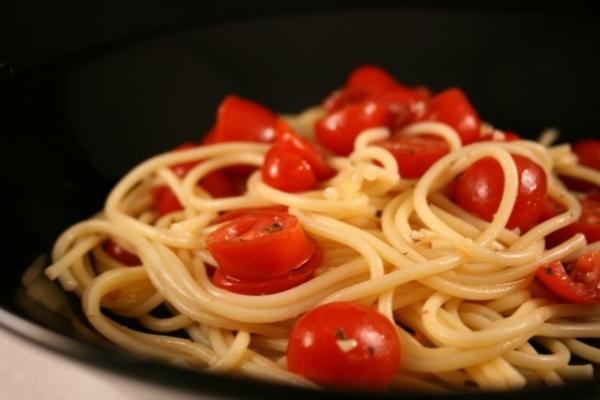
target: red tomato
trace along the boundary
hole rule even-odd
[[[284,213],[288,211],[288,206],[277,205],[275,206],[256,208],[242,208],[228,211],[218,216],[213,222],[213,224],[219,224],[224,222],[233,220],[237,218],[248,214],[275,213]]]
[[[253,295],[259,295],[276,293],[298,286],[311,278],[320,265],[323,257],[323,252],[319,245],[315,245],[315,251],[310,259],[305,263],[299,267],[290,271],[282,276],[267,278],[257,281],[242,280],[234,278],[224,274],[221,268],[216,269],[213,276],[212,281],[215,286],[240,294]]]
[[[316,146],[306,139],[295,133],[283,119],[279,119],[276,124],[275,132],[277,145],[295,153],[302,157],[311,167],[318,180],[325,180],[330,178],[336,173],[326,162],[322,153]]]
[[[219,107],[216,120],[214,142],[244,141],[257,142],[272,142],[274,139],[274,128],[276,117],[272,112],[265,107],[259,104],[234,95],[229,95],[223,101]]]
[[[457,177],[457,182],[452,188],[452,195],[460,206],[471,213],[487,221],[491,221],[500,203],[503,192],[504,178],[500,164],[494,158],[484,158],[477,161],[467,168],[462,174]],[[517,227],[522,231],[526,231],[538,222],[543,212],[547,194],[547,185],[545,173],[541,167],[529,159],[518,155],[512,155],[517,167],[519,179],[518,192],[515,204],[507,225],[511,229]]]
[[[455,129],[459,135],[464,145],[474,142],[480,138],[480,119],[462,90],[455,88],[450,88],[434,96],[431,100],[429,106],[429,110],[423,119],[442,122],[447,124]]]
[[[182,206],[178,199],[171,189],[166,186],[162,185],[153,188],[152,193],[154,200],[154,210],[161,216],[177,211],[182,210]]]
[[[382,315],[366,306],[345,302],[335,302],[320,306],[310,311],[298,320],[290,335],[287,350],[287,364],[289,369],[325,387],[376,389],[386,389],[400,366],[400,343],[394,325]]]
[[[207,145],[216,143],[216,131],[214,125],[209,131],[203,138],[201,143],[204,145]]]
[[[319,143],[336,154],[345,156],[352,152],[355,139],[362,131],[369,128],[388,125],[389,115],[385,105],[370,101],[357,104],[352,104],[332,113],[317,121],[315,126],[316,136]]]
[[[261,171],[263,181],[268,185],[279,190],[287,192],[299,192],[314,189],[318,186],[317,178],[310,164],[301,156],[278,145],[274,145],[267,153]]]
[[[510,142],[514,141],[521,140],[521,137],[517,134],[511,131],[502,131],[503,135],[502,137],[497,139],[493,134],[490,134],[480,137],[478,141],[491,141]]]
[[[579,141],[572,145],[572,149],[574,153],[578,156],[579,163],[585,166],[598,170],[600,170],[600,140],[596,139],[588,139]]]
[[[553,247],[567,240],[577,233],[584,234],[588,243],[592,243],[600,240],[600,194],[595,193],[584,195],[580,200],[582,211],[579,220],[559,230],[554,232],[546,237],[546,243],[548,247]],[[565,209],[560,205],[556,205],[554,214],[547,212],[548,217],[556,215]]]
[[[375,143],[375,145],[382,147],[389,151],[397,161],[398,167],[398,171],[403,178],[413,179],[421,177],[435,162],[449,152],[449,147],[445,140],[435,136],[413,136],[395,135],[390,138]]]
[[[368,96],[386,91],[395,88],[399,85],[393,77],[384,70],[376,66],[366,65],[357,68],[352,71],[344,88],[334,91],[331,95],[327,97],[323,104],[324,109],[329,112],[338,110],[350,104],[355,104],[364,101]]]
[[[129,266],[135,266],[142,265],[141,261],[136,255],[129,252],[123,248],[114,241],[112,239],[108,239],[104,244],[104,251],[112,258],[124,265]]]
[[[310,259],[315,250],[315,245],[307,236],[298,219],[294,216],[287,213],[260,213],[241,216],[225,224],[206,238],[207,247],[215,259],[222,274],[239,280],[256,281],[281,276],[297,268]]]
[[[369,100],[376,102],[385,106],[388,112],[389,127],[392,129],[399,128],[415,121],[424,114],[426,103],[423,98],[423,94],[413,89],[407,87],[399,86],[396,88],[370,96]],[[422,104],[423,109],[419,110],[417,106],[418,103]]]
[[[555,294],[561,298],[572,303],[587,304],[600,304],[600,251],[591,251],[577,258],[575,262],[569,267],[565,268],[561,262],[557,261],[541,267],[537,270],[537,278],[549,289]]]

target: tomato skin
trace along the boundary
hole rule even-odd
[[[318,180],[325,180],[330,178],[335,174],[335,170],[327,164],[322,153],[319,148],[306,139],[295,133],[283,119],[279,119],[276,124],[275,131],[277,145],[282,147],[297,154],[310,164],[313,171]]]
[[[294,216],[287,213],[259,213],[240,216],[223,225],[219,229],[207,236],[206,241],[207,247],[217,263],[221,273],[235,279],[250,281],[258,281],[283,275],[297,268],[310,259],[315,250],[315,245],[307,236],[298,219]]]
[[[431,99],[428,110],[423,119],[442,122],[447,124],[455,129],[460,137],[464,146],[476,141],[480,138],[480,119],[469,101],[463,91],[457,88],[450,88],[436,95]]]
[[[493,158],[486,157],[475,162],[456,178],[456,183],[452,188],[452,195],[460,206],[471,213],[486,221],[491,221],[500,203],[503,192],[504,178],[500,164]],[[542,215],[547,195],[547,183],[545,174],[542,168],[528,158],[518,155],[511,155],[516,165],[519,178],[518,192],[514,207],[507,224],[508,228],[519,228],[523,232],[528,230],[537,223]]]
[[[297,192],[306,191],[314,189],[318,186],[317,178],[310,164],[303,158],[299,155],[280,146],[274,145],[267,153],[261,171],[262,179],[268,185],[279,190],[287,192]]]
[[[567,271],[561,262],[557,261],[541,267],[537,271],[536,276],[551,292],[564,300],[574,303],[583,304],[600,304],[600,251],[591,251],[577,258]]]
[[[392,129],[397,129],[415,121],[424,115],[427,106],[427,102],[423,101],[423,95],[417,91],[408,87],[398,86],[398,87],[370,96],[369,99],[386,107],[388,114],[388,126]],[[421,104],[421,109],[417,108],[417,104]]]
[[[217,120],[215,126],[214,141],[218,143],[222,142],[237,141],[262,142],[267,143],[274,141],[274,128],[276,117],[272,112],[265,107],[255,102],[233,95],[229,95],[224,99],[219,107],[217,114]]]
[[[357,104],[351,104],[318,120],[315,126],[315,131],[318,142],[323,146],[331,151],[335,154],[345,156],[352,152],[355,138],[365,129],[382,126],[387,126],[389,118],[386,106],[372,101],[367,101]]]
[[[289,369],[320,385],[327,387],[373,389],[382,390],[388,387],[400,365],[400,343],[394,325],[382,315],[363,305],[345,302],[334,302],[317,307],[307,313],[298,320],[290,335],[287,350],[287,364]],[[340,341],[354,341],[357,345],[344,351],[340,346]]]
[[[152,189],[152,195],[154,199],[154,210],[161,216],[177,211],[184,209],[176,196],[171,189],[167,186],[162,185],[156,187]]]
[[[547,247],[553,247],[569,239],[574,235],[578,233],[584,234],[588,243],[593,243],[600,240],[600,194],[596,193],[592,193],[583,196],[580,200],[582,211],[580,218],[576,221],[559,230],[552,233],[546,237],[546,243]],[[556,215],[564,210],[563,206],[559,204],[554,206],[555,211],[554,214],[546,214],[550,217]],[[557,208],[562,207],[562,209]]]
[[[254,281],[236,279],[223,273],[222,269],[217,268],[212,277],[212,281],[215,286],[240,294],[253,295],[261,295],[277,293],[297,286],[309,280],[314,274],[321,264],[323,256],[323,250],[315,243],[315,251],[309,260],[302,265],[280,276]]]
[[[449,147],[445,140],[438,137],[421,135],[417,136],[395,135],[390,138],[373,143],[377,146],[383,147],[391,153],[397,161],[399,174],[404,178],[415,179],[420,177],[438,160],[449,152]]]
[[[124,265],[129,266],[135,266],[142,265],[141,261],[136,255],[129,252],[119,245],[114,241],[112,239],[108,239],[104,244],[103,248],[106,253],[114,259]]]
[[[572,146],[572,150],[577,156],[580,164],[589,167],[593,169],[600,170],[600,140],[596,139],[587,139],[576,142]]]

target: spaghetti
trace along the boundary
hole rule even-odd
[[[464,145],[454,127],[437,121],[415,121],[401,127],[402,135],[432,135],[446,142],[449,152],[434,163],[419,179],[405,179],[398,172],[397,160],[377,142],[394,135],[387,126],[365,129],[355,138],[352,153],[327,160],[336,173],[312,190],[289,193],[267,185],[258,170],[249,175],[242,194],[215,199],[198,183],[215,171],[241,165],[261,168],[271,144],[243,142],[216,143],[155,156],[132,169],[112,190],[101,213],[68,228],[55,243],[47,276],[78,296],[89,322],[111,342],[134,353],[220,373],[232,373],[259,379],[313,387],[315,383],[285,368],[288,337],[296,319],[318,305],[338,301],[359,302],[375,309],[396,326],[402,349],[402,359],[390,387],[441,392],[459,388],[512,389],[538,383],[555,385],[571,379],[592,379],[594,363],[600,363],[600,349],[584,340],[600,337],[600,306],[557,302],[531,289],[538,267],[557,261],[571,261],[587,251],[600,249],[600,242],[588,243],[580,233],[547,250],[544,237],[576,221],[581,215],[580,201],[559,181],[557,174],[574,177],[600,185],[600,172],[578,164],[568,145],[551,146],[552,138],[546,137],[539,143],[528,141],[485,141]],[[215,286],[206,267],[218,265],[205,240],[221,225],[212,222],[226,210],[284,205],[323,251],[323,261],[312,278],[287,290],[258,296],[240,294]],[[465,211],[447,196],[447,185],[479,159],[492,158],[498,162],[505,177],[501,202],[491,221],[484,221]],[[506,228],[518,193],[518,172],[511,155],[521,155],[540,165],[547,179],[548,195],[565,206],[563,211],[523,232]],[[316,121],[325,114],[318,106],[296,116],[284,117],[294,130],[312,138]],[[153,189],[167,186],[183,208],[160,216],[154,207]],[[126,266],[106,253],[107,239],[139,258],[139,265]],[[134,329],[116,322],[109,314],[136,320],[146,329]],[[171,166],[197,162],[183,178],[176,175]],[[481,131],[503,134],[483,124]],[[155,310],[162,307],[169,315],[156,316]],[[586,362],[572,364],[574,354]]]

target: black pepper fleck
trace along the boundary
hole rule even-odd
[[[335,334],[336,338],[340,340],[346,340],[347,338],[345,332],[343,328],[337,328]]]

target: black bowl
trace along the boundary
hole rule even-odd
[[[51,349],[106,370],[161,385],[165,389],[216,394],[227,397],[326,398],[332,394],[187,371],[89,344],[73,335],[72,329],[53,318],[23,310],[17,297],[21,274],[36,256],[47,251],[63,228],[98,211],[113,182],[138,162],[183,141],[201,137],[212,124],[216,107],[225,94],[234,92],[261,102],[280,112],[296,112],[319,102],[329,91],[343,84],[346,75],[356,64],[379,63],[407,84],[425,84],[436,90],[451,86],[463,87],[484,119],[533,139],[544,127],[556,127],[563,133],[562,140],[570,141],[586,136],[599,136],[595,129],[600,63],[600,25],[582,13],[562,15],[557,12],[522,14],[510,11],[456,10],[414,7],[332,10],[315,7],[309,12],[283,10],[258,16],[250,12],[229,18],[225,12],[192,25],[97,46],[25,67],[4,63],[0,90],[1,122],[6,141],[1,167],[6,190],[3,197],[5,226],[11,239],[5,242],[5,268],[1,286],[0,326]],[[468,394],[475,397],[518,398],[598,397],[599,382],[573,384],[562,388],[539,388],[516,392]],[[393,393],[383,397],[429,398],[423,394]]]

